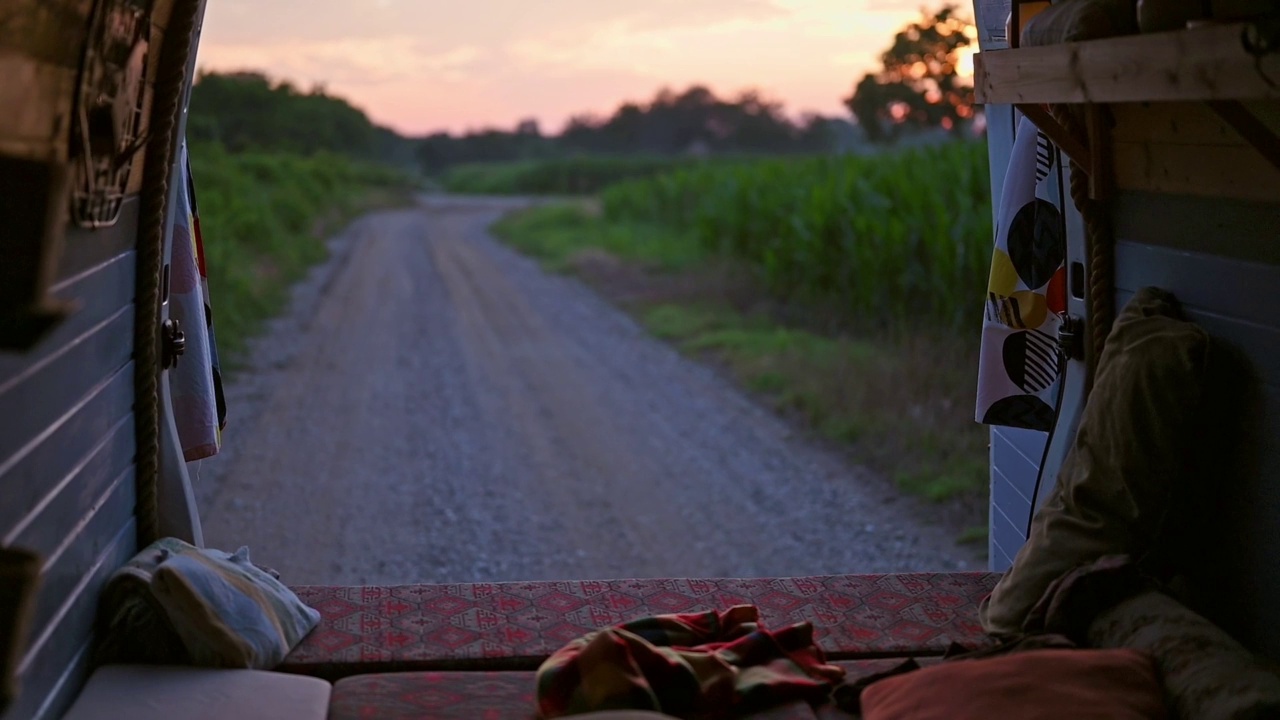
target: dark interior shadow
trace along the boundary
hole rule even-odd
[[[1250,360],[1238,347],[1216,338],[1212,342],[1206,371],[1204,395],[1194,421],[1196,437],[1189,451],[1193,482],[1175,490],[1174,520],[1167,530],[1167,540],[1186,581],[1186,603],[1247,645],[1275,647],[1276,626],[1263,624],[1268,613],[1265,603],[1279,577],[1258,577],[1258,571],[1277,548],[1271,547],[1278,507],[1276,482],[1266,483],[1262,477],[1268,442],[1262,384]]]

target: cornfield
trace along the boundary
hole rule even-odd
[[[926,322],[960,328],[973,324],[990,263],[993,227],[986,146],[981,143],[957,143],[880,155],[764,160],[726,165],[686,166],[649,179],[625,182],[605,189],[602,197],[606,219],[652,222],[691,232],[709,251],[744,260],[772,292],[784,298],[837,306],[844,315],[886,323]]]
[[[578,156],[565,158],[504,163],[477,163],[458,166],[447,172],[441,183],[449,192],[471,194],[514,194],[581,195],[594,194],[611,185],[623,181],[649,178],[675,169],[700,165],[706,161],[686,158]]]

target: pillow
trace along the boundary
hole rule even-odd
[[[1153,720],[1167,718],[1155,665],[1150,657],[1140,652],[1126,649],[1098,650],[1049,649],[1028,651],[979,660],[956,660],[875,682],[862,692],[861,705],[863,720],[990,720],[1000,718],[1047,720]]]
[[[208,549],[173,556],[157,567],[151,582],[151,590],[196,665],[211,667],[267,669],[275,667],[321,621],[319,612],[307,606],[281,582],[250,562],[247,547],[234,554]]]
[[[271,669],[319,622],[319,613],[305,605],[269,571],[251,564],[246,547],[233,555],[218,550],[198,548],[175,538],[164,538],[147,547],[112,575],[105,588],[100,603],[100,619],[95,664],[195,664],[214,667]]]
[[[1183,482],[1194,440],[1194,420],[1201,397],[1202,377],[1209,346],[1208,334],[1193,324],[1179,319],[1174,299],[1164,291],[1149,287],[1138,292],[1122,311],[1108,338],[1074,443],[1066,457],[1056,485],[1033,520],[1030,537],[989,597],[981,602],[978,615],[987,632],[1001,637],[1023,633],[1025,620],[1052,583],[1072,569],[1109,555],[1128,555],[1142,562],[1153,551],[1171,505],[1171,490]]]
[[[128,664],[183,665],[191,663],[190,656],[159,603],[151,592],[151,581],[159,565],[175,555],[199,552],[198,548],[175,538],[161,538],[141,551],[113,573],[105,585],[99,601],[98,626],[95,636],[94,665]]]
[[[1275,668],[1251,653],[1212,623],[1165,594],[1149,591],[1124,601],[1101,613],[1089,627],[1087,640],[1096,647],[1127,648],[1149,653],[1154,657],[1160,671],[1167,703],[1177,717],[1198,720],[1260,720],[1280,718],[1280,676]]]

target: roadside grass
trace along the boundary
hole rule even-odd
[[[968,545],[986,545],[989,538],[989,529],[988,525],[975,525],[967,528],[963,531],[957,540],[957,544]]]
[[[410,179],[395,171],[330,155],[309,157],[264,153],[229,153],[219,145],[196,144],[190,150],[208,269],[212,310],[219,351],[227,368],[235,371],[251,337],[258,333],[266,320],[284,309],[291,285],[303,277],[309,268],[327,258],[326,238],[359,215],[374,209],[411,204],[413,189]]]
[[[987,486],[987,434],[972,418],[977,352],[975,337],[944,329],[839,331],[823,332],[795,321],[796,312],[782,313],[768,303],[744,303],[724,296],[716,282],[702,282],[711,261],[695,239],[666,228],[605,220],[578,207],[552,205],[513,214],[495,226],[495,233],[512,247],[544,261],[551,270],[581,273],[588,282],[594,279],[571,259],[586,252],[607,253],[622,261],[641,264],[660,286],[662,277],[684,276],[683,287],[707,287],[702,296],[654,297],[625,306],[656,336],[672,343],[686,353],[722,365],[737,381],[787,416],[794,417],[820,435],[849,449],[861,460],[885,474],[907,493],[938,503],[977,497]],[[978,543],[985,528],[967,529],[958,542]],[[600,283],[601,292],[610,295],[609,283]]]
[[[545,206],[507,216],[495,225],[494,232],[519,251],[539,259],[547,269],[558,272],[571,271],[576,256],[586,250],[602,250],[617,258],[639,264],[645,268],[670,272],[686,270],[696,266],[707,257],[701,245],[690,238],[650,223],[636,222],[604,222],[584,204],[567,203]]]

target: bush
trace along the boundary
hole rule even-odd
[[[283,307],[290,284],[300,278],[311,265],[327,257],[322,231],[324,225],[344,218],[362,205],[370,189],[396,189],[409,187],[409,178],[395,170],[324,153],[308,157],[276,153],[229,153],[218,144],[194,144],[190,152],[210,280],[212,306],[220,348],[235,356],[261,321]]]

